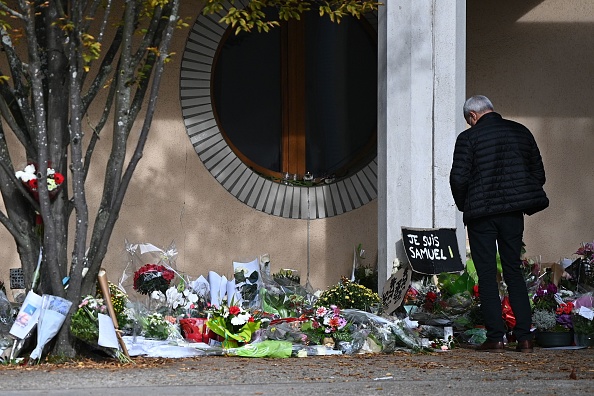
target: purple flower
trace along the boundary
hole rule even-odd
[[[556,322],[560,324],[568,329],[572,329],[573,327],[573,325],[571,317],[569,314],[562,314],[556,316]]]
[[[554,283],[549,283],[547,286],[547,293],[550,294],[556,294],[558,290]]]

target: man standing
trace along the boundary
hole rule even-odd
[[[467,229],[471,253],[478,277],[481,308],[487,332],[487,340],[476,349],[484,351],[504,351],[505,328],[497,279],[496,253],[500,254],[504,280],[507,286],[510,303],[516,319],[516,325],[513,332],[518,342],[516,350],[520,352],[533,352],[533,338],[531,332],[531,309],[526,286],[521,270],[521,254],[524,226],[524,214],[530,215],[548,207],[549,202],[544,190],[545,174],[541,156],[534,137],[526,127],[516,122],[504,119],[494,109],[490,100],[484,96],[477,95],[468,98],[463,107],[464,118],[470,126],[457,137],[450,176],[450,185],[457,208],[463,212],[463,219]]]

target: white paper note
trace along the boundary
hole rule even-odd
[[[105,347],[112,348],[119,348],[118,340],[113,322],[110,316],[104,314],[98,313],[99,324],[99,328],[98,345]]]
[[[22,305],[15,321],[10,330],[10,334],[20,339],[24,339],[35,326],[36,325],[40,314],[42,302],[42,297],[32,291],[29,291]]]

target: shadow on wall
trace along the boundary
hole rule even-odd
[[[535,0],[518,2],[513,0],[491,0],[467,3],[467,95],[484,94],[491,98],[497,111],[505,117],[520,121],[530,128],[538,141],[547,173],[546,189],[552,204],[546,211],[527,218],[525,240],[529,254],[541,254],[544,261],[558,261],[560,257],[573,254],[581,242],[594,240],[593,225],[588,214],[594,205],[594,175],[591,154],[594,150],[592,135],[593,120],[591,106],[594,101],[594,94],[592,77],[594,70],[594,54],[586,49],[594,47],[594,20],[585,23],[582,15],[594,15],[594,4],[589,0],[573,1],[570,6],[564,0]]]

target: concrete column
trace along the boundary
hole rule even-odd
[[[401,226],[421,228],[444,227],[457,228],[462,256],[464,255],[465,233],[460,214],[456,210],[449,188],[449,174],[456,135],[465,127],[462,111],[465,93],[466,0],[391,0],[380,7],[378,18],[378,61],[379,67],[378,80],[378,169],[378,257],[379,289],[383,288],[384,279],[389,277],[394,257],[406,262],[401,237]]]

